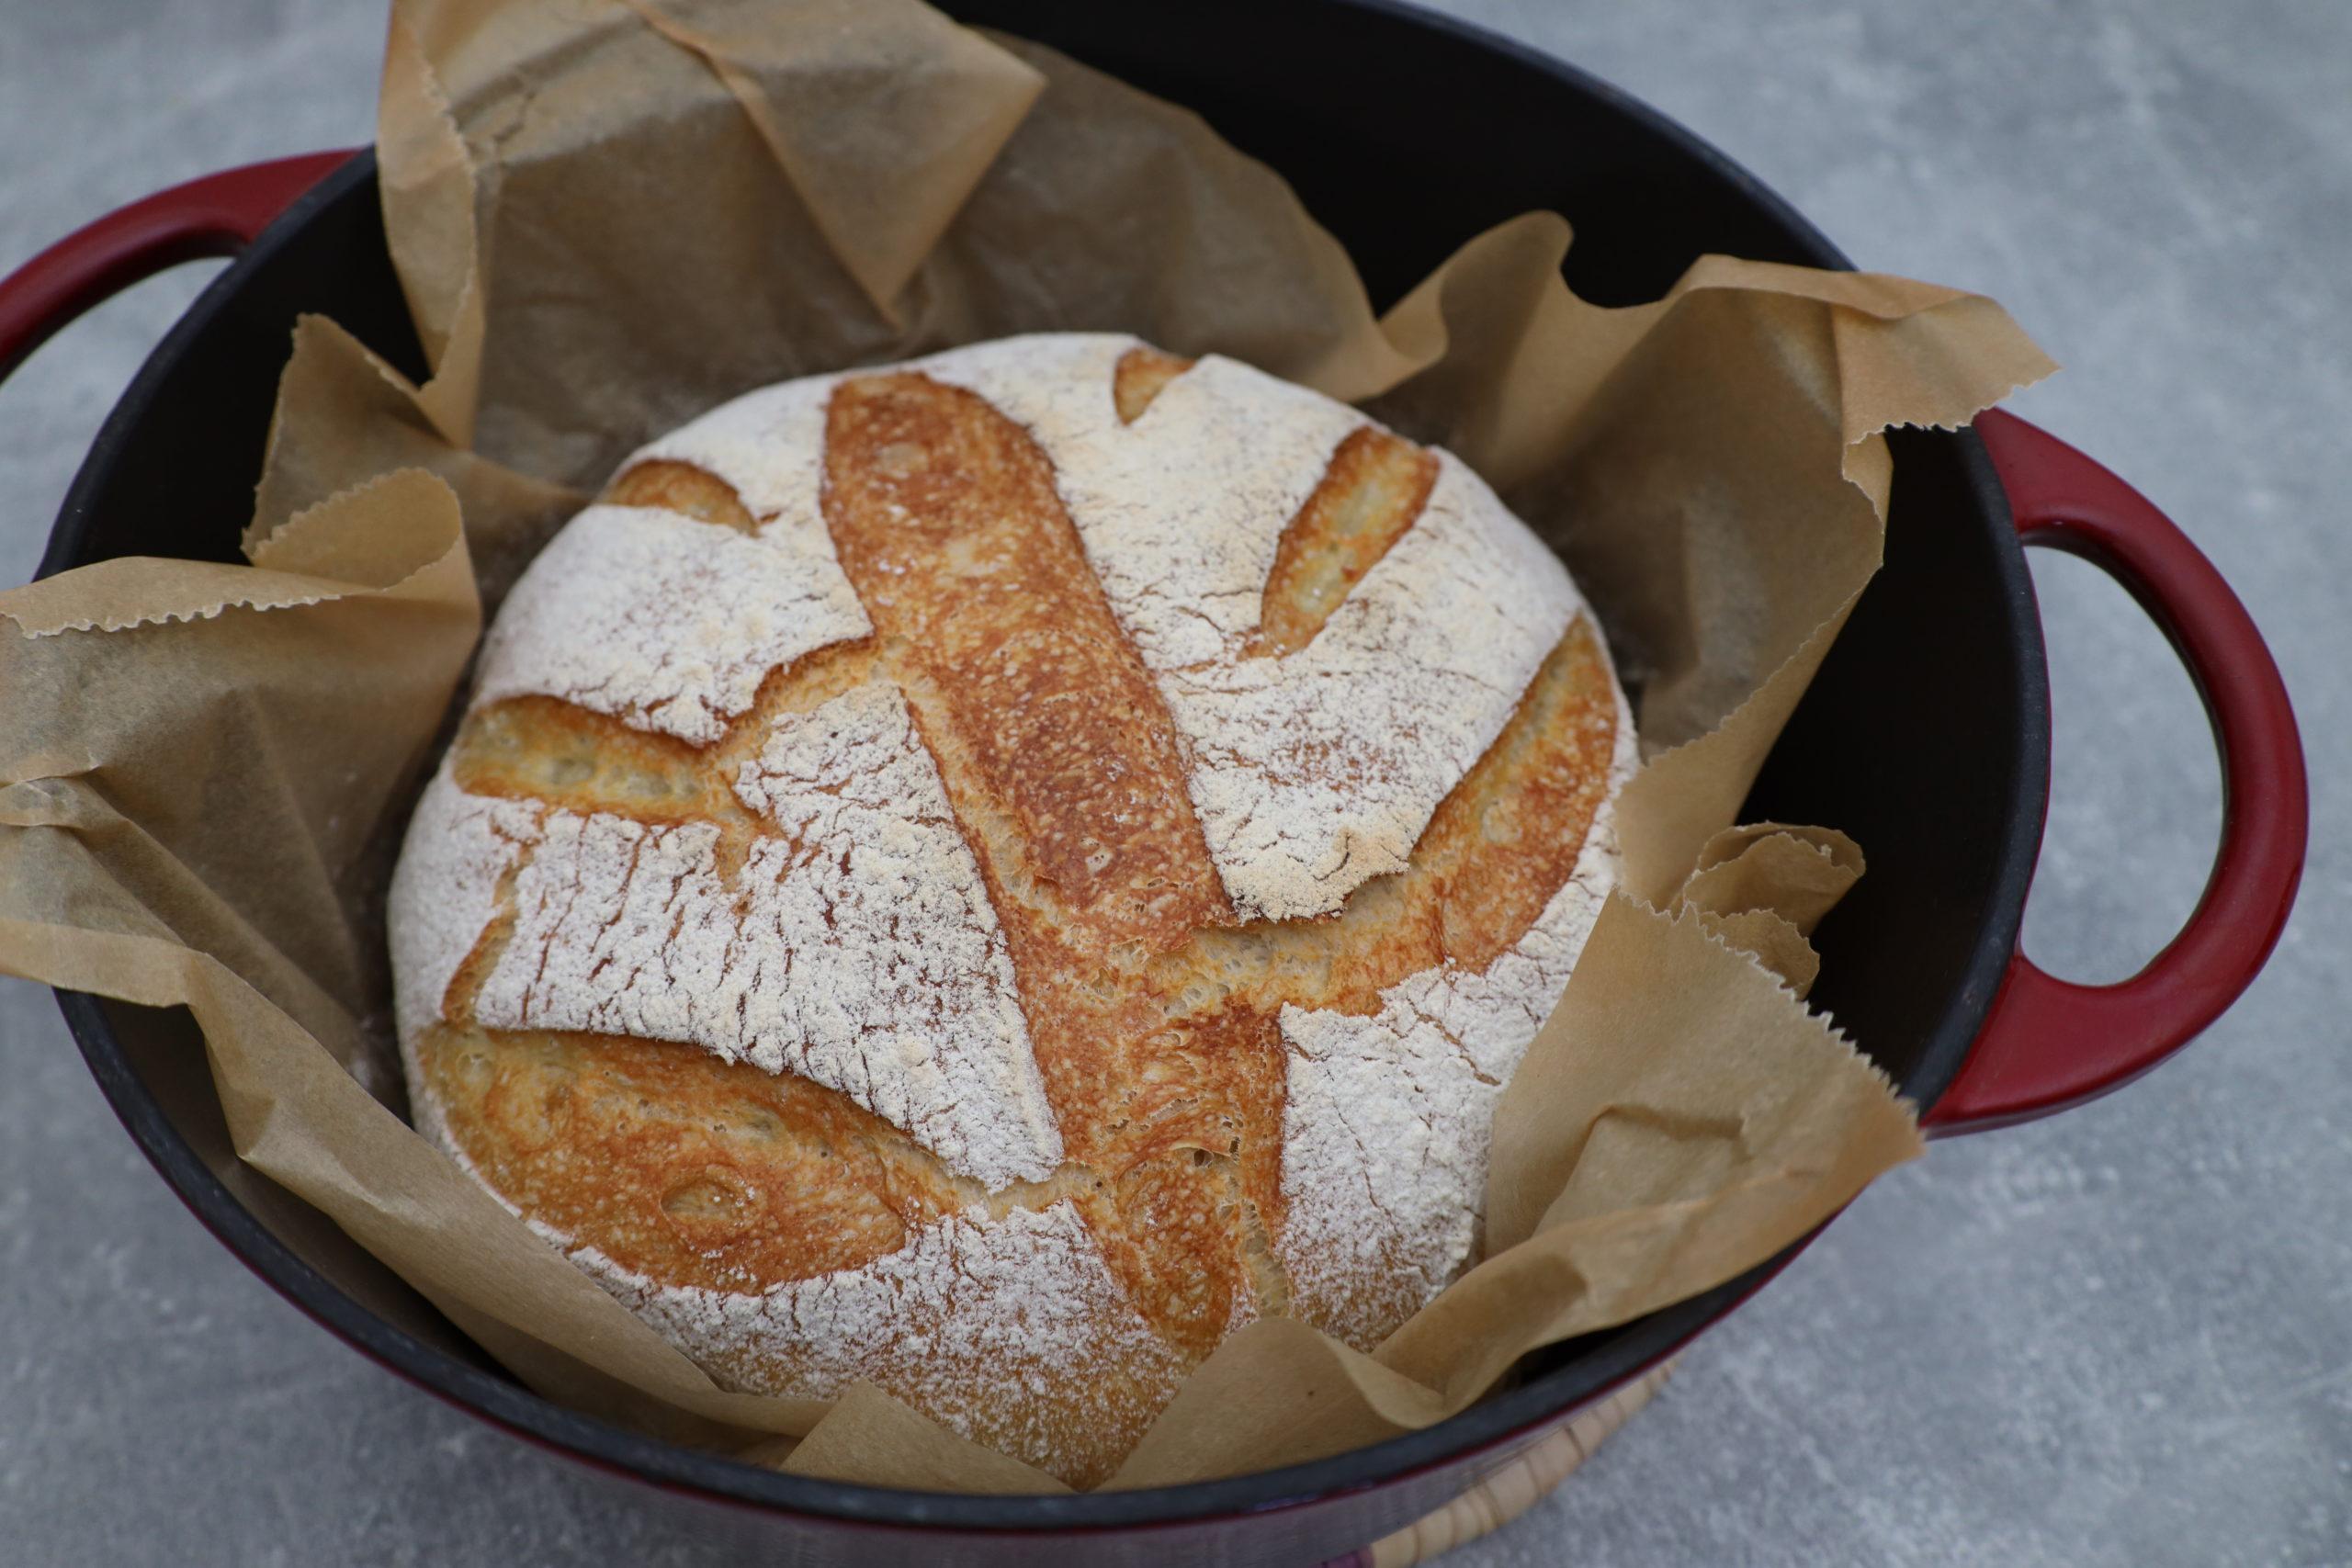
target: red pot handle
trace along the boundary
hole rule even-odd
[[[2278,666],[2242,603],[2180,529],[2113,473],[2033,425],[1996,409],[1974,423],[2007,491],[2022,541],[2081,555],[2114,577],[2167,636],[2198,687],[2214,732],[2223,768],[2223,822],[2219,853],[2200,900],[2181,932],[2137,975],[2119,984],[2086,987],[2052,976],[2018,951],[1984,1027],[1956,1079],[1924,1121],[1939,1135],[1977,1131],[2037,1118],[2099,1096],[2153,1068],[2217,1019],[2249,985],[2267,959],[2288,918],[2301,874],[2308,829],[2307,775],[2296,723]]]
[[[5,378],[50,336],[101,300],[158,272],[189,259],[234,256],[324,175],[354,155],[351,149],[288,157],[209,175],[139,200],[97,220],[36,255],[0,283],[0,380]]]

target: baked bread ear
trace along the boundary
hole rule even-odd
[[[1342,405],[1226,359],[1178,360],[1121,336],[1053,335],[993,342],[894,368],[754,391],[644,449],[523,574],[489,634],[462,729],[413,819],[390,904],[400,1032],[419,1128],[728,1387],[823,1397],[864,1378],[969,1437],[1085,1486],[1106,1477],[1191,1369],[1253,1315],[1289,1314],[1369,1349],[1476,1258],[1492,1105],[1558,995],[1616,872],[1609,801],[1634,760],[1632,727],[1600,637],[1562,566],[1457,458],[1406,442]]]

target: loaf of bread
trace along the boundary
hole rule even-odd
[[[1084,1486],[1107,1475],[1191,1369],[1252,1317],[1286,1314],[1368,1349],[1477,1258],[1492,1106],[1560,992],[1616,871],[1609,803],[1634,758],[1631,721],[1597,629],[1561,564],[1459,459],[1405,441],[1345,406],[1224,358],[1174,359],[1125,337],[1069,333],[988,343],[894,368],[797,381],[745,395],[639,453],[522,576],[489,633],[464,725],[412,821],[390,904],[399,1029],[418,1128],[725,1387],[821,1397],[865,1379],[957,1431]]]

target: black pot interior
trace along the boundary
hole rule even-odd
[[[1531,208],[1562,211],[1578,233],[1565,270],[1580,294],[1611,304],[1656,298],[1702,252],[1841,267],[1845,259],[1781,202],[1712,149],[1605,85],[1503,41],[1385,4],[1209,0],[1150,8],[1072,0],[954,0],[959,17],[1036,39],[1201,112],[1227,138],[1283,173],[1360,265],[1377,305],[1387,304],[1473,233]],[[1865,845],[1870,874],[1817,933],[1825,968],[1815,997],[1921,1105],[1932,1104],[1967,1054],[2013,945],[2038,840],[2048,760],[2040,626],[2004,501],[1973,434],[1897,432],[1887,558],[1754,790],[1747,818],[1838,824]],[[952,1498],[808,1482],[655,1442],[545,1403],[519,1386],[330,1223],[233,1159],[187,1015],[66,995],[67,1020],[124,1123],[193,1210],[256,1269],[332,1328],[413,1378],[499,1422],[585,1455],[690,1490],[838,1518],[1024,1529],[1213,1517],[1381,1483],[1577,1404],[1668,1351],[1733,1304],[1777,1265],[1643,1320],[1529,1356],[1513,1388],[1428,1431],[1306,1466],[1179,1489],[1049,1499]],[[100,434],[62,512],[41,573],[123,554],[236,560],[291,327],[299,312],[326,313],[413,377],[424,367],[384,247],[371,156],[333,175],[203,297],[153,356]]]

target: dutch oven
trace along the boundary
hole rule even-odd
[[[2039,429],[1995,411],[1963,432],[1896,431],[1884,567],[1867,590],[1756,784],[1741,819],[1835,822],[1870,848],[1871,874],[1817,931],[1823,970],[1813,998],[1860,1042],[1942,1136],[2043,1116],[2100,1094],[2154,1066],[2218,1017],[2255,976],[2283,927],[2301,867],[2308,814],[2301,748],[2278,671],[2239,601],[2182,533],[2120,479]],[[188,1015],[62,992],[59,1003],[95,1077],[133,1138],[192,1212],[259,1275],[346,1342],[473,1416],[581,1461],[753,1550],[792,1562],[1205,1561],[1304,1565],[1349,1554],[1450,1500],[1566,1418],[1673,1352],[1764,1284],[1804,1244],[1691,1301],[1528,1356],[1503,1391],[1430,1429],[1306,1465],[1166,1489],[1060,1496],[962,1496],[847,1485],[776,1472],[647,1438],[546,1402],[500,1370],[312,1211],[236,1164]],[[1376,306],[1385,306],[1470,236],[1530,209],[1560,211],[1577,229],[1566,275],[1581,296],[1609,305],[1654,299],[1702,253],[1844,269],[1848,259],[1788,205],[1712,146],[1606,84],[1504,39],[1383,0],[1171,0],[1107,6],[1086,0],[952,0],[952,15],[1037,39],[1202,114],[1228,140],[1278,169],[1358,263]],[[40,575],[128,554],[235,561],[294,319],[323,312],[418,379],[424,367],[386,250],[370,152],[295,157],[195,180],[99,220],[0,283],[0,375],[85,307],[170,264],[206,254],[235,257],[149,357],[96,439],[53,527]],[[2172,640],[2203,695],[2223,763],[2225,816],[2217,864],[2188,927],[2140,975],[2115,986],[2078,987],[2036,968],[2018,944],[2047,803],[2051,725],[2042,634],[2021,546],[2070,549],[2112,573]]]

